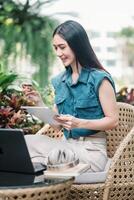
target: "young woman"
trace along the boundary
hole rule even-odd
[[[57,76],[51,81],[55,89],[55,106],[58,111],[60,115],[55,118],[60,124],[64,129],[64,135],[67,140],[73,140],[73,142],[84,141],[89,141],[92,143],[92,147],[87,147],[92,150],[90,151],[94,150],[92,153],[95,157],[95,149],[96,151],[96,160],[102,160],[100,163],[104,164],[106,160],[106,144],[105,135],[104,131],[110,129],[115,128],[118,123],[118,116],[116,100],[115,95],[115,86],[112,78],[109,73],[105,70],[98,60],[92,48],[85,30],[78,22],[72,21],[66,21],[60,25],[56,28],[53,34],[53,44],[56,54],[60,58],[62,62],[65,67],[65,71]]]
[[[64,129],[64,140],[59,140],[51,139],[46,136],[35,138],[33,136],[33,144],[31,143],[32,139],[27,139],[28,147],[32,149],[34,148],[34,156],[37,151],[42,155],[46,154],[52,150],[49,157],[53,164],[54,163],[66,162],[72,159],[72,151],[79,158],[80,162],[87,163],[90,165],[90,171],[102,171],[107,163],[106,143],[105,130],[111,129],[116,127],[118,123],[118,114],[115,93],[115,88],[113,80],[109,73],[104,69],[98,60],[91,46],[87,35],[83,27],[78,23],[74,21],[66,21],[56,28],[53,34],[53,44],[56,53],[63,63],[66,70],[51,80],[55,90],[55,107],[60,115],[54,117],[60,125],[59,127]],[[37,143],[40,145],[33,145]],[[55,146],[58,150],[56,151]]]

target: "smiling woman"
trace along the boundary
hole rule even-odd
[[[65,67],[64,71],[51,80],[55,90],[55,109],[58,114],[54,119],[59,123],[54,126],[55,130],[63,128],[64,135],[62,139],[58,140],[42,135],[38,135],[35,137],[30,137],[28,145],[35,155],[39,154],[45,156],[54,165],[62,163],[63,164],[79,158],[80,163],[88,164],[90,171],[103,171],[107,162],[106,139],[105,131],[116,127],[118,123],[118,112],[115,94],[115,87],[114,82],[110,74],[102,66],[96,56],[91,46],[87,35],[83,27],[79,23],[70,20],[63,23],[56,28],[53,34],[53,44],[56,53]]]
[[[55,35],[53,43],[54,49],[55,47],[56,54],[62,61],[65,66],[69,65],[71,61],[72,64],[75,60],[75,56],[73,52],[69,46],[68,45],[66,41],[58,35]]]
[[[109,73],[107,73],[98,60],[89,42],[88,37],[85,31],[82,26],[78,23],[73,21],[68,21],[58,26],[53,35],[53,43],[57,56],[61,59],[63,63],[66,68],[65,72],[59,75],[51,81],[52,82],[56,91],[56,101],[57,107],[61,114],[67,114],[72,115],[73,117],[64,116],[58,117],[57,121],[61,120],[66,123],[64,125],[66,129],[78,128],[84,128],[91,129],[91,132],[95,132],[92,130],[105,130],[111,128],[116,124],[117,117],[114,115],[117,111],[114,91],[115,87],[112,79]],[[72,118],[75,116],[79,118],[92,119],[101,119],[96,122],[94,120],[87,122],[78,120],[73,123],[76,124],[69,128],[68,124],[77,119]],[[104,105],[106,101],[106,98],[110,95],[111,97],[111,105],[113,110],[106,109]],[[70,120],[67,124],[67,122],[70,117]],[[78,137],[83,135],[78,134]],[[81,97],[81,91],[83,91]],[[83,115],[79,113],[85,113]],[[74,131],[74,134],[78,131]],[[81,84],[84,82],[86,84]],[[98,109],[95,108],[98,107]]]
[[[100,63],[95,54],[91,46],[87,35],[83,27],[77,22],[69,20],[59,25],[55,30],[53,34],[53,45],[55,49],[56,55],[60,58],[62,62],[65,67],[65,71],[60,74],[51,80],[55,90],[55,107],[60,114],[55,118],[60,125],[59,128],[62,127],[64,128],[64,139],[70,142],[70,141],[75,145],[81,141],[85,141],[85,150],[88,151],[88,156],[84,153],[80,160],[92,164],[91,169],[97,171],[101,170],[104,167],[107,160],[106,151],[106,140],[104,131],[113,128],[117,126],[118,122],[118,114],[115,93],[115,86],[113,80],[111,76],[103,67]],[[94,163],[92,157],[92,151],[94,155]],[[80,158],[81,153],[79,153]],[[90,143],[88,148],[88,144]],[[99,158],[99,162],[97,161]]]

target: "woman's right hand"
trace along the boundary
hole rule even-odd
[[[67,130],[72,130],[74,128],[79,128],[80,119],[77,118],[71,115],[67,114],[68,115],[60,115],[56,116],[55,120],[64,128]]]

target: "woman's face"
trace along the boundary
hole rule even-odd
[[[64,65],[65,66],[72,65],[76,63],[75,55],[71,49],[68,44],[60,35],[56,34],[53,39],[53,45],[56,52],[56,55],[60,58]]]

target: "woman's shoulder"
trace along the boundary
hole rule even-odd
[[[109,78],[112,80],[111,74],[110,74],[106,71],[98,69],[93,68],[92,70],[91,68],[91,71],[90,76],[92,80],[101,79],[106,78],[110,79]]]
[[[110,82],[114,89],[115,91],[115,86],[114,81],[111,75],[106,71],[98,69],[94,69],[94,67],[91,71],[88,82],[95,86],[95,87],[97,91],[99,87],[104,79],[106,79]]]
[[[94,76],[101,76],[106,75],[111,76],[107,71],[99,69],[93,68],[91,70],[91,75]]]

